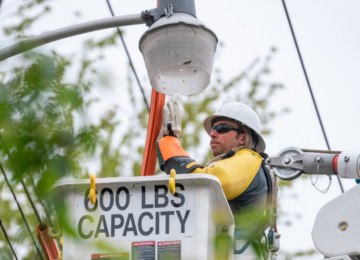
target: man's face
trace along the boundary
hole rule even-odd
[[[233,149],[245,144],[245,133],[240,133],[240,134],[236,131],[232,130],[226,133],[222,133],[220,134],[215,130],[213,130],[210,134],[211,139],[210,144],[212,153],[214,157],[223,154],[230,152]],[[221,124],[225,124],[231,126],[238,129],[238,125],[236,123],[224,120],[214,122],[213,126],[215,126]]]

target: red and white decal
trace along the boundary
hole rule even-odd
[[[144,241],[142,242],[134,242],[133,241],[132,246],[142,246],[155,245],[155,241]]]
[[[181,245],[181,241],[179,240],[175,241],[166,241],[158,242],[158,246],[166,246],[177,245]]]

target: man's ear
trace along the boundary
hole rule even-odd
[[[238,137],[238,141],[239,145],[245,145],[246,139],[246,134],[244,133],[240,133]]]

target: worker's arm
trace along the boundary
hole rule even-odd
[[[197,168],[191,171],[191,173],[201,173],[210,174],[217,177],[220,181],[223,190],[228,201],[229,200],[235,198],[244,192],[250,184],[259,170],[262,160],[261,156],[254,152],[246,149],[242,149],[234,154],[232,157],[228,158],[218,161],[207,167],[203,168]]]
[[[240,195],[250,184],[261,166],[261,156],[250,150],[244,149],[239,151],[229,158],[218,161],[207,167],[202,166],[189,156],[181,146],[177,138],[169,136],[167,136],[159,140],[158,149],[159,161],[161,169],[165,171],[168,175],[171,169],[175,169],[177,173],[197,173],[210,174],[215,176],[219,179],[227,199],[230,200]]]
[[[169,175],[172,168],[178,173],[188,173],[197,168],[203,167],[188,155],[187,153],[182,147],[179,141],[176,137],[170,136],[166,136],[161,138],[157,145],[157,151],[158,159],[161,170],[165,171]]]

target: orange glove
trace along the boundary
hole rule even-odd
[[[170,136],[166,136],[161,138],[157,145],[157,149],[160,168],[168,174],[170,174],[171,169],[175,169],[176,173],[188,173],[195,169],[199,167],[204,168],[200,164],[190,157],[187,153],[182,147],[179,141],[176,137]]]

